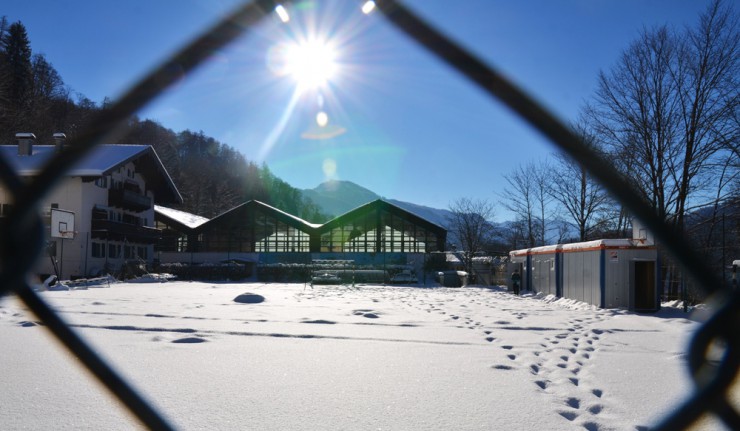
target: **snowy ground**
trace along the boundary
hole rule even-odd
[[[570,301],[514,296],[498,288],[431,288],[384,286],[309,286],[290,284],[168,282],[112,284],[110,288],[40,293],[179,428],[187,430],[584,430],[644,430],[677,405],[691,390],[685,367],[685,345],[698,324],[680,310],[668,308],[650,315],[599,309]],[[121,430],[141,427],[77,365],[75,358],[59,347],[15,298],[0,299],[0,428],[6,430],[29,429]],[[723,429],[715,422],[705,422],[705,429]]]

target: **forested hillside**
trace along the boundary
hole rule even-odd
[[[313,202],[303,197],[302,193],[271,173],[266,165],[259,166],[231,147],[199,132],[187,130],[178,132],[168,129],[154,121],[133,117],[122,127],[113,144],[146,144],[154,147],[184,198],[184,203],[179,209],[210,218],[250,199],[256,199],[312,222],[321,222],[327,219]],[[17,132],[30,132],[35,134],[39,144],[53,144],[52,134],[64,132],[71,141],[88,125],[95,114],[106,107],[107,101],[98,104],[69,88],[43,54],[32,53],[30,38],[21,22],[10,23],[4,16],[0,21],[0,144],[13,144]]]

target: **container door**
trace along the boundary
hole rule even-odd
[[[654,311],[658,309],[657,299],[656,284],[655,261],[634,261],[634,281],[633,290],[634,306],[636,311]]]

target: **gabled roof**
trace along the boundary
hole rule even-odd
[[[221,214],[205,223],[199,226],[198,231],[207,230],[209,226],[221,224],[232,217],[236,217],[241,211],[248,210],[260,210],[272,215],[281,221],[300,230],[308,233],[318,228],[320,225],[311,223],[262,202],[255,200],[250,200]]]
[[[178,224],[189,229],[193,229],[208,221],[210,219],[187,212],[165,207],[158,205],[154,205],[155,216],[160,216],[176,224]]]
[[[152,147],[147,145],[99,145],[95,147],[65,174],[70,177],[100,177],[107,175],[129,162],[138,163],[147,181],[147,188],[154,190],[156,202],[182,203],[182,197],[158,156]],[[18,155],[18,145],[0,145],[0,154],[20,176],[31,176],[38,175],[45,166],[54,156],[57,150],[55,145],[33,145],[32,155],[23,156]]]
[[[376,210],[383,210],[402,217],[412,223],[438,235],[446,235],[447,230],[444,228],[402,208],[381,199],[364,204],[335,218],[321,226],[321,231],[326,231],[341,225],[354,218],[361,217]]]

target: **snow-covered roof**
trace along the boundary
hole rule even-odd
[[[626,239],[600,239],[590,241],[575,243],[550,245],[511,251],[510,256],[533,254],[539,254],[554,253],[560,251],[582,251],[602,249],[651,247],[653,244],[643,244],[640,240]]]
[[[66,172],[65,176],[76,177],[100,177],[108,174],[130,161],[145,160],[147,166],[154,168],[149,170],[154,175],[158,175],[162,179],[147,178],[147,186],[156,190],[155,198],[164,202],[182,202],[182,198],[173,182],[153,148],[148,145],[98,145]],[[57,152],[57,147],[53,145],[33,145],[31,155],[18,155],[18,145],[0,145],[0,154],[20,176],[37,176]]]
[[[581,250],[585,249],[608,248],[616,248],[633,247],[639,245],[639,243],[629,239],[599,239],[601,240],[596,240],[578,243],[562,244],[562,250]]]
[[[473,262],[492,263],[494,259],[492,256],[474,256],[472,259]]]
[[[448,252],[447,254],[446,252],[446,262],[455,264],[459,264],[463,262],[462,261],[456,253],[452,253]]]
[[[260,208],[274,214],[290,224],[294,224],[295,227],[312,230],[322,226],[321,224],[312,223],[274,207],[257,200],[250,200],[215,217],[208,222],[209,225],[214,224],[219,224],[224,218],[232,216],[245,208]],[[205,226],[203,229],[207,229]]]
[[[321,224],[313,223],[305,220],[301,218],[286,212],[272,206],[259,201],[254,201],[256,202],[264,207],[268,208],[274,211],[292,219],[302,224],[309,226],[313,228],[317,228],[321,226]]]
[[[145,145],[98,145],[90,153],[77,163],[68,171],[67,176],[101,176],[116,168],[123,162],[130,160],[149,148]],[[56,147],[52,145],[33,145],[32,154],[27,156],[18,155],[17,145],[2,145],[0,149],[2,155],[16,171],[20,176],[28,176],[37,175],[56,153]]]
[[[193,214],[187,212],[165,207],[157,205],[154,205],[154,211],[167,217],[189,228],[195,228],[210,220],[204,217]]]

